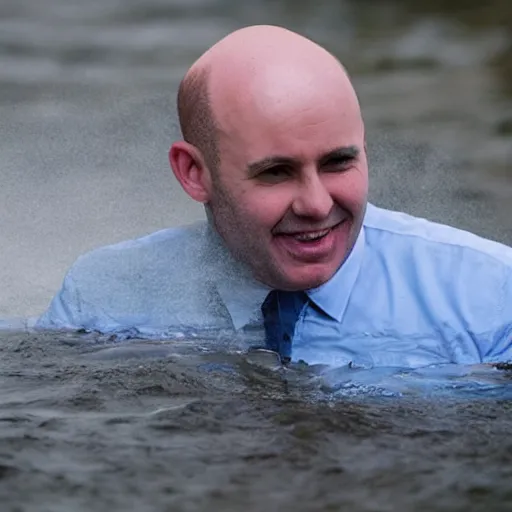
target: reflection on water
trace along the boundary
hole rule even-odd
[[[470,398],[495,398],[512,399],[512,364],[442,365],[416,369],[387,367],[359,367],[353,364],[337,368],[326,365],[309,365],[301,361],[282,366],[278,353],[269,350],[247,348],[252,344],[245,336],[237,341],[228,337],[216,337],[209,340],[197,337],[191,340],[153,342],[132,340],[98,347],[95,342],[85,355],[86,359],[98,361],[128,361],[173,358],[179,358],[183,365],[191,366],[207,373],[217,372],[239,375],[251,376],[267,385],[279,383],[289,391],[295,386],[298,397],[308,396],[315,401],[367,396],[396,397],[451,397],[455,399]],[[66,340],[66,344],[77,345],[83,350],[85,338]],[[261,342],[261,338],[255,338],[254,342]],[[88,335],[88,345],[92,335]],[[224,351],[218,352],[222,346]]]

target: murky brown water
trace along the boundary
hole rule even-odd
[[[187,200],[171,178],[165,151],[177,133],[173,98],[184,69],[209,45],[234,28],[253,23],[282,23],[318,40],[341,58],[355,79],[367,124],[373,176],[371,195],[375,202],[463,227],[512,244],[512,3],[507,0],[431,2],[399,0],[307,1],[291,0],[238,2],[231,0],[2,0],[0,10],[0,318],[38,314],[47,304],[74,258],[90,248],[202,217],[201,208]],[[1,511],[306,510],[509,510],[512,504],[512,414],[508,373],[471,374],[482,386],[475,391],[455,379],[445,388],[419,377],[399,396],[346,385],[336,393],[307,372],[283,374],[249,364],[245,357],[230,350],[199,351],[200,342],[151,346],[111,357],[80,337],[2,333],[0,339],[0,497]],[[352,376],[333,374],[329,385],[342,378],[350,384]],[[397,387],[395,377],[384,377],[378,382]]]
[[[0,390],[0,500],[4,511],[224,510],[429,510],[508,510],[512,502],[512,438],[512,393],[506,399],[456,393],[428,397],[412,392],[399,397],[370,396],[363,393],[335,397],[298,372],[293,379],[248,363],[247,357],[231,352],[196,350],[200,342],[146,345],[146,351],[133,351],[129,359],[127,346],[104,353],[94,345],[78,337],[47,334],[36,336],[10,334],[2,336]]]

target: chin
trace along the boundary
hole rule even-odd
[[[335,273],[337,269],[333,268],[334,269],[319,269],[315,272],[308,272],[304,275],[291,277],[288,281],[291,289],[292,288],[295,290],[307,290],[319,287],[329,281]]]

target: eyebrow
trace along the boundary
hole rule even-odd
[[[300,160],[289,157],[276,155],[264,158],[248,164],[247,170],[249,177],[253,177],[263,170],[279,165],[283,165],[296,166],[300,165]],[[323,165],[332,159],[347,160],[352,160],[358,157],[360,150],[356,145],[336,148],[322,155],[317,161],[318,165]]]
[[[353,160],[357,158],[360,153],[360,149],[354,145],[350,145],[352,146],[340,147],[328,152],[317,161],[320,166],[326,163],[330,160]]]

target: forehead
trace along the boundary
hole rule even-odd
[[[301,159],[316,158],[321,154],[340,146],[363,146],[364,130],[357,99],[350,84],[339,80],[333,80],[328,76],[321,80],[288,72],[286,77],[274,75],[266,79],[263,84],[253,83],[246,89],[225,98],[224,108],[220,110],[218,118],[220,131],[220,148],[225,155],[248,161],[267,157],[272,154],[279,154]]]
[[[229,130],[222,130],[219,140],[219,147],[221,154],[221,160],[229,159],[238,166],[254,161],[278,155],[305,162],[314,161],[336,148],[343,147],[363,148],[364,142],[364,131],[362,123],[352,115],[326,102],[326,106],[304,107],[292,112],[282,112],[269,116],[240,117],[231,125]]]

